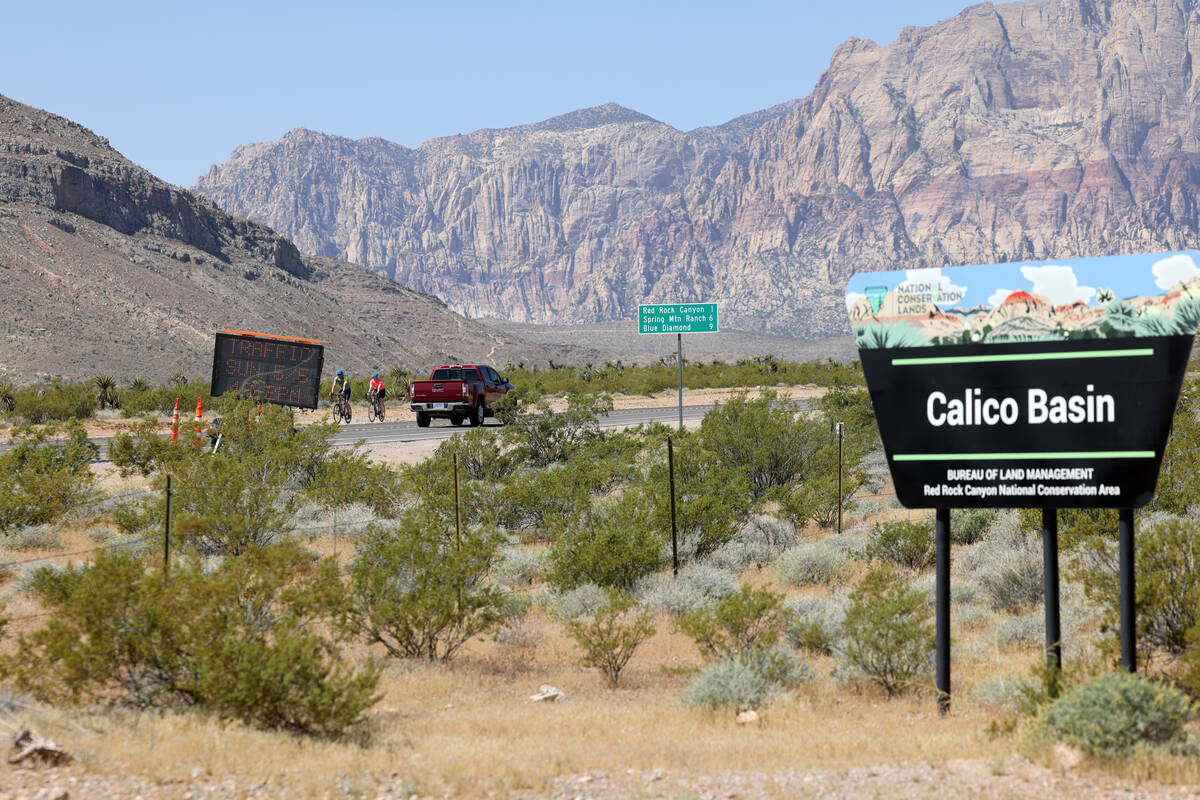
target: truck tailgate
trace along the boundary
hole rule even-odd
[[[431,402],[460,402],[470,395],[464,393],[462,380],[429,381],[425,380],[423,381],[414,381],[411,385],[411,398],[412,402],[426,403]]]

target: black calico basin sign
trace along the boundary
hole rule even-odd
[[[1089,507],[1135,508],[1152,499],[1177,398],[1200,317],[1200,252],[1187,252],[856,274],[847,286],[847,307],[899,501],[908,508],[1027,507],[1048,509]]]

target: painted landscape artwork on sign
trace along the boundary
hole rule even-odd
[[[1188,251],[1162,254],[1142,254],[1110,257],[857,274],[847,286],[847,305],[858,349],[1120,338],[1194,334],[1200,321],[1200,252]]]

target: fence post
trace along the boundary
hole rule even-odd
[[[672,438],[667,436],[668,451],[671,528],[672,558],[673,568],[673,576],[678,578],[679,564],[677,541],[677,531],[673,451]]]
[[[171,526],[172,476],[169,472],[166,476],[165,493],[165,513],[164,536],[164,581],[169,579],[170,548]]]

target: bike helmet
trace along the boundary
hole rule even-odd
[[[343,370],[341,369],[336,370],[336,376],[342,376],[343,374]]]
[[[379,373],[378,372],[374,372],[371,377],[373,378],[377,378],[379,377]]]

